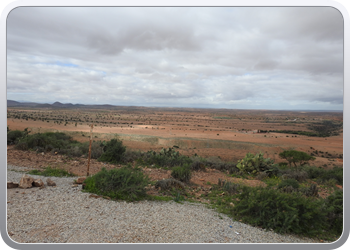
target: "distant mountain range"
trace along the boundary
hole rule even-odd
[[[143,107],[125,106],[116,106],[107,104],[97,105],[90,105],[78,104],[66,103],[64,104],[59,102],[55,102],[52,104],[46,104],[30,102],[20,102],[11,100],[7,100],[7,107],[24,107],[41,108],[45,108],[60,109],[64,108],[71,109],[79,108],[94,109],[112,109],[116,108],[121,109],[126,108],[124,109],[137,108],[141,108]]]

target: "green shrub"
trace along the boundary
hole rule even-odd
[[[7,133],[7,145],[10,145],[17,144],[19,140],[20,139],[26,135],[26,132],[24,131],[16,130],[12,130]]]
[[[122,156],[125,151],[126,151],[126,147],[124,146],[123,145],[121,140],[117,139],[112,139],[111,141],[107,142],[103,149],[105,151],[104,152],[98,159],[98,161],[113,163],[117,163],[121,162]]]
[[[183,166],[174,167],[172,170],[171,175],[173,178],[186,183],[190,181],[191,177],[191,171],[189,166],[187,165]]]
[[[259,188],[243,187],[243,191],[238,196],[239,201],[233,208],[234,214],[246,222],[254,226],[259,226],[268,229],[272,229],[278,233],[291,233],[314,236],[322,232],[325,227],[326,212],[324,209],[324,201],[311,198],[304,197],[297,193],[283,193],[270,188]]]
[[[278,189],[282,189],[287,187],[290,186],[294,188],[294,189],[298,189],[299,188],[299,184],[298,181],[297,181],[294,179],[285,179],[287,180],[282,180],[278,186]]]
[[[37,149],[45,151],[50,151],[55,150],[59,151],[62,149],[66,149],[70,148],[70,144],[74,143],[78,143],[77,142],[72,140],[72,137],[69,136],[63,133],[58,133],[48,132],[46,133],[40,133],[31,135],[27,135],[27,136],[19,140],[19,141],[15,147],[16,149],[25,150],[32,149],[36,150]]]
[[[149,182],[148,176],[145,176],[140,168],[133,168],[130,166],[125,166],[119,169],[112,169],[108,171],[104,168],[96,174],[87,178],[84,182],[85,183],[84,190],[88,192],[94,193],[100,195],[111,197],[113,199],[120,199],[129,201],[133,201],[142,199],[146,197],[146,190],[145,188]]]
[[[328,170],[320,168],[308,166],[306,166],[302,169],[306,172],[307,172],[308,176],[310,179],[314,179],[319,183],[326,183],[328,180],[335,179],[338,185],[343,185],[343,168],[338,167],[334,167],[333,169]]]
[[[170,148],[168,149],[163,149],[159,152],[156,152],[152,150],[145,153],[139,161],[141,163],[144,165],[153,165],[153,164],[160,167],[170,167],[187,165],[192,163],[192,160],[187,156],[180,155],[178,151],[174,151]]]
[[[343,230],[343,191],[341,190],[337,190],[331,195],[327,197],[325,203],[326,203],[327,211],[327,221],[329,226],[328,229],[333,231],[338,234],[341,234]]]

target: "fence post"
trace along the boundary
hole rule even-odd
[[[88,158],[87,173],[87,178],[89,175],[89,168],[90,164],[91,152],[92,136],[93,124],[91,124],[90,133],[90,138],[89,149]]]

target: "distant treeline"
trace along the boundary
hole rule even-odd
[[[260,130],[260,133],[265,133],[269,132],[280,133],[292,134],[299,135],[312,136],[316,137],[320,135],[318,134],[313,132],[301,131],[285,130]]]
[[[339,135],[339,130],[343,128],[343,123],[336,123],[332,121],[321,121],[323,122],[313,123],[309,125],[308,126],[309,129],[314,131],[315,132],[304,131],[284,130],[259,130],[259,133],[265,133],[269,132],[280,133],[292,134],[309,136],[318,137],[327,137],[332,136]]]

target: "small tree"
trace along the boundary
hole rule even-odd
[[[301,166],[305,164],[309,161],[311,160],[315,160],[315,157],[312,156],[307,154],[307,153],[295,150],[287,150],[285,151],[280,153],[279,156],[279,157],[288,161],[289,163],[290,168],[292,163],[293,163],[297,171],[298,171],[297,163],[301,164],[299,165]]]

